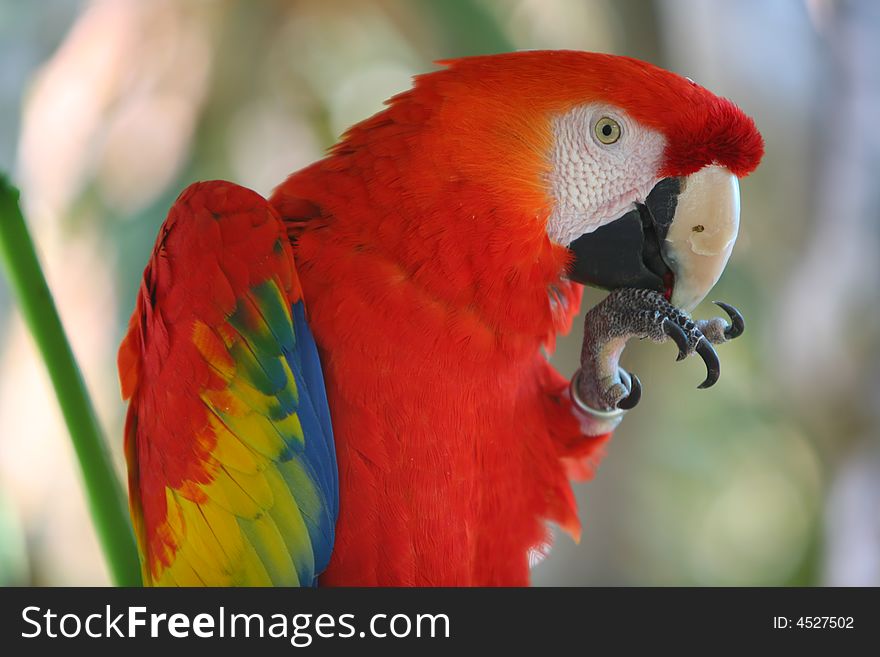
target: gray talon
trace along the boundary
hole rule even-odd
[[[725,328],[724,335],[727,340],[731,340],[740,336],[744,331],[745,325],[744,318],[740,312],[734,307],[724,302],[716,301],[714,303],[726,312],[730,318],[731,322],[729,326]]]
[[[675,361],[681,361],[688,355],[690,348],[687,335],[684,330],[677,324],[672,321],[668,318],[663,318],[662,327],[663,332],[675,342],[680,352]]]
[[[720,376],[720,362],[717,353],[711,343],[707,339],[702,339],[697,343],[696,352],[702,357],[707,369],[707,378],[697,387],[700,389],[708,388],[714,385],[718,380]]]
[[[629,394],[617,403],[617,408],[623,410],[630,410],[636,406],[639,402],[641,397],[642,389],[639,378],[633,373],[628,373],[631,381]]]
[[[622,380],[627,373],[619,367],[619,360],[628,340],[635,337],[661,342],[672,340],[678,348],[678,361],[695,352],[702,358],[707,370],[706,379],[697,387],[701,389],[713,386],[720,378],[720,361],[712,344],[720,344],[741,335],[744,329],[744,318],[734,307],[722,302],[715,302],[729,315],[729,322],[720,317],[695,321],[684,311],[670,304],[662,294],[650,290],[622,288],[613,291],[601,302],[588,312],[585,319],[584,341],[581,359],[582,377],[579,389],[585,402],[598,409],[609,411],[616,409],[626,410],[635,406],[641,398],[641,386],[637,376],[631,375],[629,386]]]

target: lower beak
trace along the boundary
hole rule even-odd
[[[577,282],[610,290],[625,287],[652,289],[666,294],[672,304],[687,311],[692,311],[717,282],[727,263],[738,233],[740,209],[738,179],[724,167],[710,165],[687,177],[662,179],[642,203],[636,203],[636,208],[619,218],[577,239],[568,246],[574,256],[568,277]]]

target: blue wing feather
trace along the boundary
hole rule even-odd
[[[338,473],[332,427],[321,365],[316,345],[308,324],[303,303],[299,301],[293,305],[292,311],[295,345],[293,351],[285,351],[285,355],[293,373],[300,396],[298,413],[305,438],[305,465],[316,475],[315,480],[319,485],[324,503],[319,519],[305,515],[313,547],[316,573],[322,572],[329,563],[335,537],[335,524],[338,513]]]

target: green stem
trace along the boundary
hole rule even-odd
[[[121,586],[137,586],[141,584],[140,568],[122,488],[111,463],[94,410],[60,321],[54,302],[37,258],[33,243],[18,203],[19,193],[0,173],[0,259],[27,324],[44,359],[79,461],[92,518],[114,582]]]

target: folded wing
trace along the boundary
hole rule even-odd
[[[194,184],[181,194],[164,223],[144,276],[129,328],[118,355],[123,396],[130,400],[125,433],[131,512],[142,559],[144,582],[151,585],[312,585],[330,560],[338,505],[337,471],[332,431],[319,359],[308,324],[290,245],[278,215],[261,196],[236,184],[216,181]]]

